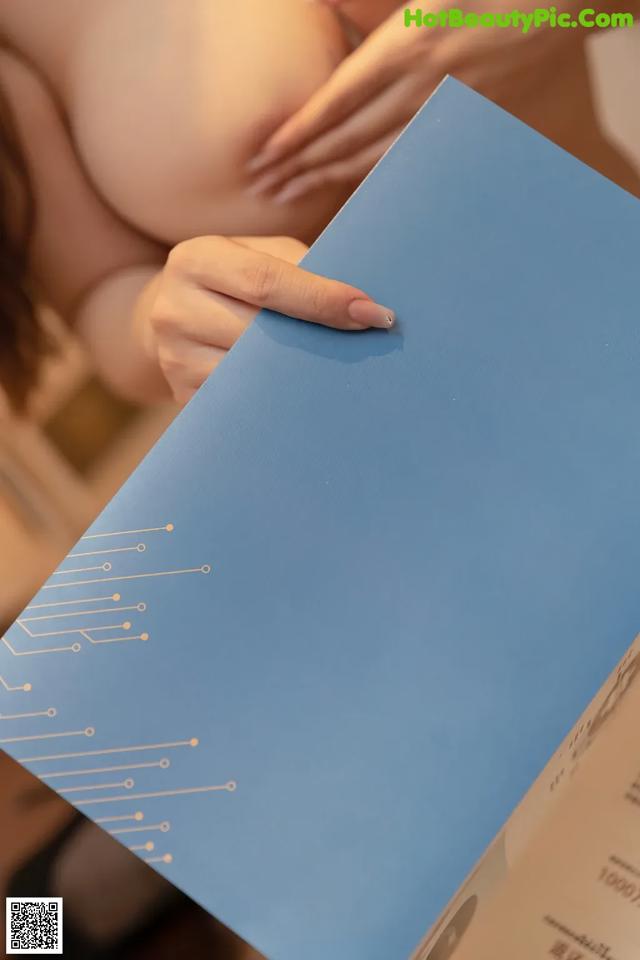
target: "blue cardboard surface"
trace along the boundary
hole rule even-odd
[[[639,203],[455,80],[443,85],[309,253],[306,267],[356,284],[398,312],[396,331],[344,334],[264,313],[256,322],[13,626],[0,646],[0,712],[0,746],[114,834],[273,960],[401,960],[410,954],[640,628],[640,442]]]

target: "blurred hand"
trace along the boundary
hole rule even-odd
[[[157,360],[176,400],[186,404],[263,307],[300,319],[344,330],[359,331],[372,327],[389,329],[395,320],[392,311],[375,303],[360,289],[341,282],[317,276],[295,265],[306,251],[305,245],[291,238],[215,237],[198,238],[180,243],[171,252],[149,295],[148,306],[139,316],[140,333],[147,353]]]
[[[276,202],[288,202],[332,182],[358,183],[378,160],[446,74],[452,74],[529,122],[540,114],[543,126],[546,109],[552,129],[563,124],[553,121],[560,110],[568,123],[572,122],[573,109],[564,110],[570,90],[565,81],[575,63],[581,78],[585,30],[531,28],[526,34],[515,28],[425,27],[405,26],[403,6],[392,13],[336,70],[327,83],[270,138],[248,167],[256,177],[249,191],[257,195],[272,194]],[[471,6],[474,13],[512,11],[511,0],[481,0]],[[454,0],[437,0],[428,10],[436,14],[458,5]],[[323,0],[328,6],[349,8],[348,0]],[[519,7],[534,10],[538,0],[526,0]],[[588,83],[581,94],[588,101]]]

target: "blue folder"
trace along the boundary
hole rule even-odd
[[[304,266],[357,285],[398,313],[396,330],[346,334],[262,313],[0,643],[0,746],[273,960],[406,960],[633,639],[640,626],[640,204],[633,198],[458,82],[446,81],[313,247]]]

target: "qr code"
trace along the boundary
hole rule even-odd
[[[6,955],[43,955],[62,954],[62,919],[63,907],[62,898],[29,898],[11,897],[6,899]]]

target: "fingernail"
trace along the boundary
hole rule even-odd
[[[393,311],[386,307],[369,300],[361,299],[355,299],[349,305],[348,312],[351,319],[365,327],[375,327],[385,329],[390,329],[395,324],[395,315]]]
[[[264,154],[259,154],[254,157],[246,164],[246,168],[247,172],[252,173],[257,172],[265,166],[267,161],[265,158]]]
[[[268,165],[276,154],[276,150],[274,148],[266,146],[246,164],[246,170],[251,173],[254,173],[259,171]]]
[[[307,191],[306,186],[302,183],[294,183],[296,182],[290,184],[273,196],[273,202],[279,205],[290,202],[304,195]]]
[[[258,178],[246,188],[245,193],[250,196],[259,196],[266,193],[282,179],[277,174],[271,173]]]

